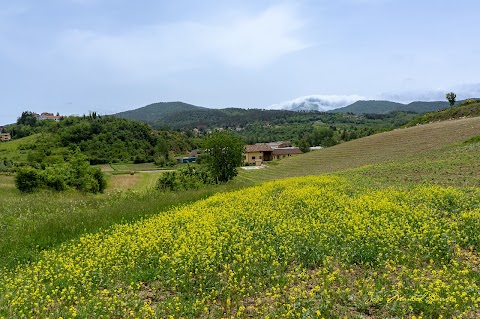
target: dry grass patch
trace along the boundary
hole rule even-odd
[[[0,188],[13,188],[15,187],[14,178],[15,177],[11,176],[0,175]]]
[[[128,189],[135,188],[138,183],[141,179],[142,178],[141,176],[137,174],[133,175],[127,174],[124,174],[120,175],[112,175],[108,183],[107,190],[122,189]]]

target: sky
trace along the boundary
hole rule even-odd
[[[384,99],[401,102],[443,100],[447,92],[454,91],[459,99],[480,96],[480,49],[478,16],[480,0],[305,0],[287,1],[249,0],[230,1],[196,0],[148,0],[138,1],[116,0],[0,0],[0,125],[12,123],[25,111],[59,113],[63,115],[84,114],[92,111],[107,114],[139,108],[148,104],[163,101],[180,101],[206,107],[217,108],[233,107],[258,108],[280,107],[306,99],[322,99],[333,108],[360,99]]]

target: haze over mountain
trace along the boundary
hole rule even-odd
[[[347,106],[357,101],[366,99],[365,97],[357,95],[310,95],[296,98],[291,100],[272,105],[265,109],[274,109],[298,111],[327,111]]]

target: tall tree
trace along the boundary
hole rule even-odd
[[[450,104],[451,107],[453,107],[456,101],[456,94],[454,92],[450,92],[446,94],[446,98]]]
[[[243,154],[245,150],[244,143],[242,139],[234,135],[228,131],[218,131],[208,135],[205,140],[204,144],[206,156],[205,162],[210,172],[217,183],[222,182],[227,182],[238,174],[237,168],[241,165],[243,158]]]

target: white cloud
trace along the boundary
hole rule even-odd
[[[165,73],[202,66],[212,62],[219,62],[230,67],[255,68],[264,66],[287,54],[308,48],[309,44],[297,37],[304,25],[303,21],[297,15],[294,9],[289,6],[283,5],[271,7],[259,14],[251,16],[244,16],[219,24],[212,24],[185,22],[173,24],[141,26],[120,34],[111,34],[101,33],[90,30],[70,30],[64,34],[61,40],[60,51],[78,61],[106,66],[116,71],[126,72],[134,76],[150,76],[160,73]]]
[[[366,98],[362,96],[356,95],[312,95],[308,96],[305,96],[294,99],[269,106],[268,109],[274,109],[297,110],[309,110],[326,111],[331,110],[349,105],[359,100],[365,100]]]
[[[382,93],[377,97],[380,99],[384,99],[397,102],[405,103],[409,103],[415,101],[444,101],[446,93],[453,91],[457,94],[457,99],[460,100],[471,98],[480,98],[480,83],[472,83],[466,84],[457,85],[449,87],[432,89],[421,89],[409,90],[394,92],[388,92]]]

